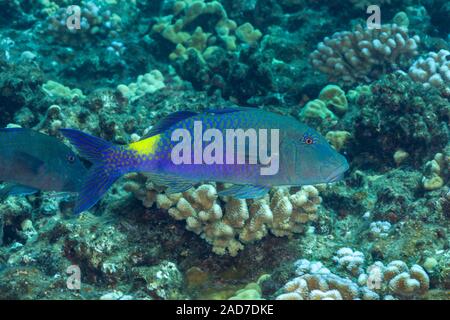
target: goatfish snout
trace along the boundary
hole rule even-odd
[[[7,183],[0,191],[0,199],[10,195],[21,195],[30,194],[40,191],[73,192],[78,192],[84,180],[87,170],[76,154],[67,146],[57,139],[30,129],[20,128],[6,128],[0,130],[0,180]]]
[[[199,113],[184,111],[175,112],[155,125],[143,140],[126,145],[119,146],[76,130],[68,129],[61,129],[61,133],[78,149],[80,155],[93,163],[82,187],[74,210],[76,214],[87,210],[95,204],[118,178],[129,172],[146,172],[156,184],[168,186],[166,193],[184,192],[189,189],[196,183],[207,181],[233,183],[232,187],[219,192],[220,195],[244,199],[263,197],[272,186],[294,186],[334,182],[340,179],[349,167],[346,159],[330,146],[328,142],[317,132],[293,118],[253,108],[232,108]],[[266,137],[271,136],[261,144],[260,136]],[[207,129],[202,137],[202,128]],[[255,152],[246,153],[247,149]],[[234,162],[235,158],[243,160]]]

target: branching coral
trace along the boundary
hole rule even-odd
[[[273,213],[273,222],[271,228],[272,233],[277,236],[285,236],[294,233],[298,233],[303,231],[305,223],[317,220],[318,216],[317,215],[318,207],[322,200],[317,189],[312,186],[303,186],[300,190],[293,194],[290,194],[288,188],[276,188],[272,195],[270,206]]]
[[[219,1],[201,0],[182,0],[168,3],[172,8],[173,14],[157,18],[152,26],[152,32],[144,38],[156,50],[168,55],[179,76],[183,79],[191,82],[194,88],[205,91],[210,95],[229,97],[244,101],[267,90],[274,90],[275,79],[270,68],[270,58],[259,51],[259,41],[263,34],[249,23],[244,22],[240,25],[229,18],[224,6]],[[251,81],[258,77],[260,81]],[[228,86],[231,82],[234,86]]]
[[[167,195],[151,183],[147,183],[144,191],[141,185],[135,182],[129,182],[126,189],[133,192],[135,196],[143,202],[144,206],[149,207],[156,203],[156,207],[167,210],[175,220],[185,220],[187,229],[199,235],[212,245],[214,252],[221,255],[228,253],[233,256],[247,244],[259,240],[267,235],[269,231],[276,236],[285,236],[303,232],[305,223],[317,220],[317,212],[321,199],[316,188],[312,186],[305,186],[293,194],[288,188],[275,188],[270,195],[260,199],[250,200],[241,200],[228,197],[218,197],[216,187],[212,184],[204,184],[183,193]]]
[[[328,74],[330,80],[350,85],[360,82],[369,82],[376,79],[381,75],[387,72],[398,69],[402,63],[402,59],[411,57],[417,54],[417,49],[420,38],[417,36],[410,37],[406,28],[393,24],[381,25],[381,29],[367,29],[359,24],[353,32],[348,31],[338,32],[329,37],[326,37],[323,42],[319,43],[316,50],[311,55],[311,60],[314,67],[324,73]]]
[[[438,52],[430,52],[425,57],[421,57],[413,63],[413,64],[409,69],[409,75],[414,81],[423,83],[425,87],[435,87],[439,89],[445,90],[446,93],[450,95],[450,52],[446,50],[441,50]]]
[[[375,238],[383,238],[387,237],[389,232],[391,228],[391,223],[387,221],[375,221],[370,224],[370,234]]]
[[[226,49],[232,51],[237,49],[237,39],[242,43],[253,44],[258,42],[262,35],[260,31],[256,29],[249,23],[238,26],[236,22],[228,18],[227,14],[221,3],[217,1],[193,0],[183,0],[174,2],[172,10],[174,14],[159,18],[157,22],[152,29],[154,33],[159,34],[164,38],[176,46],[175,50],[170,54],[170,59],[174,60],[180,58],[187,59],[187,50],[193,49],[202,54],[209,54],[218,45],[219,39],[224,43]],[[210,22],[215,21],[211,29],[205,30],[201,25],[195,26],[194,21],[198,21],[208,16]],[[217,19],[211,19],[210,17],[217,17]],[[191,27],[194,31],[188,31]]]
[[[359,275],[362,271],[362,266],[365,262],[363,253],[359,251],[354,251],[349,248],[342,248],[337,251],[336,255],[333,259],[340,267],[340,268],[344,269],[348,271],[353,275]]]

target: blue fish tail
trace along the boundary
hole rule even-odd
[[[79,192],[78,198],[75,205],[74,213],[78,214],[89,209],[96,204],[110,187],[122,174],[119,170],[107,164],[106,160],[117,147],[113,144],[100,138],[92,136],[77,130],[69,129],[60,129],[60,131],[77,149],[82,157],[85,158],[93,163],[86,176]]]

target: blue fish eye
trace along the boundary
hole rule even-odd
[[[75,161],[75,155],[71,154],[68,154],[67,157],[66,157],[69,162],[72,163]]]

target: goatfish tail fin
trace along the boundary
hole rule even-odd
[[[60,131],[76,148],[82,157],[92,162],[92,166],[87,173],[78,195],[74,210],[74,214],[78,214],[89,209],[96,204],[110,187],[122,174],[119,169],[112,165],[110,160],[114,153],[119,151],[119,148],[113,144],[100,138],[92,136],[80,131],[72,129],[60,129]]]

